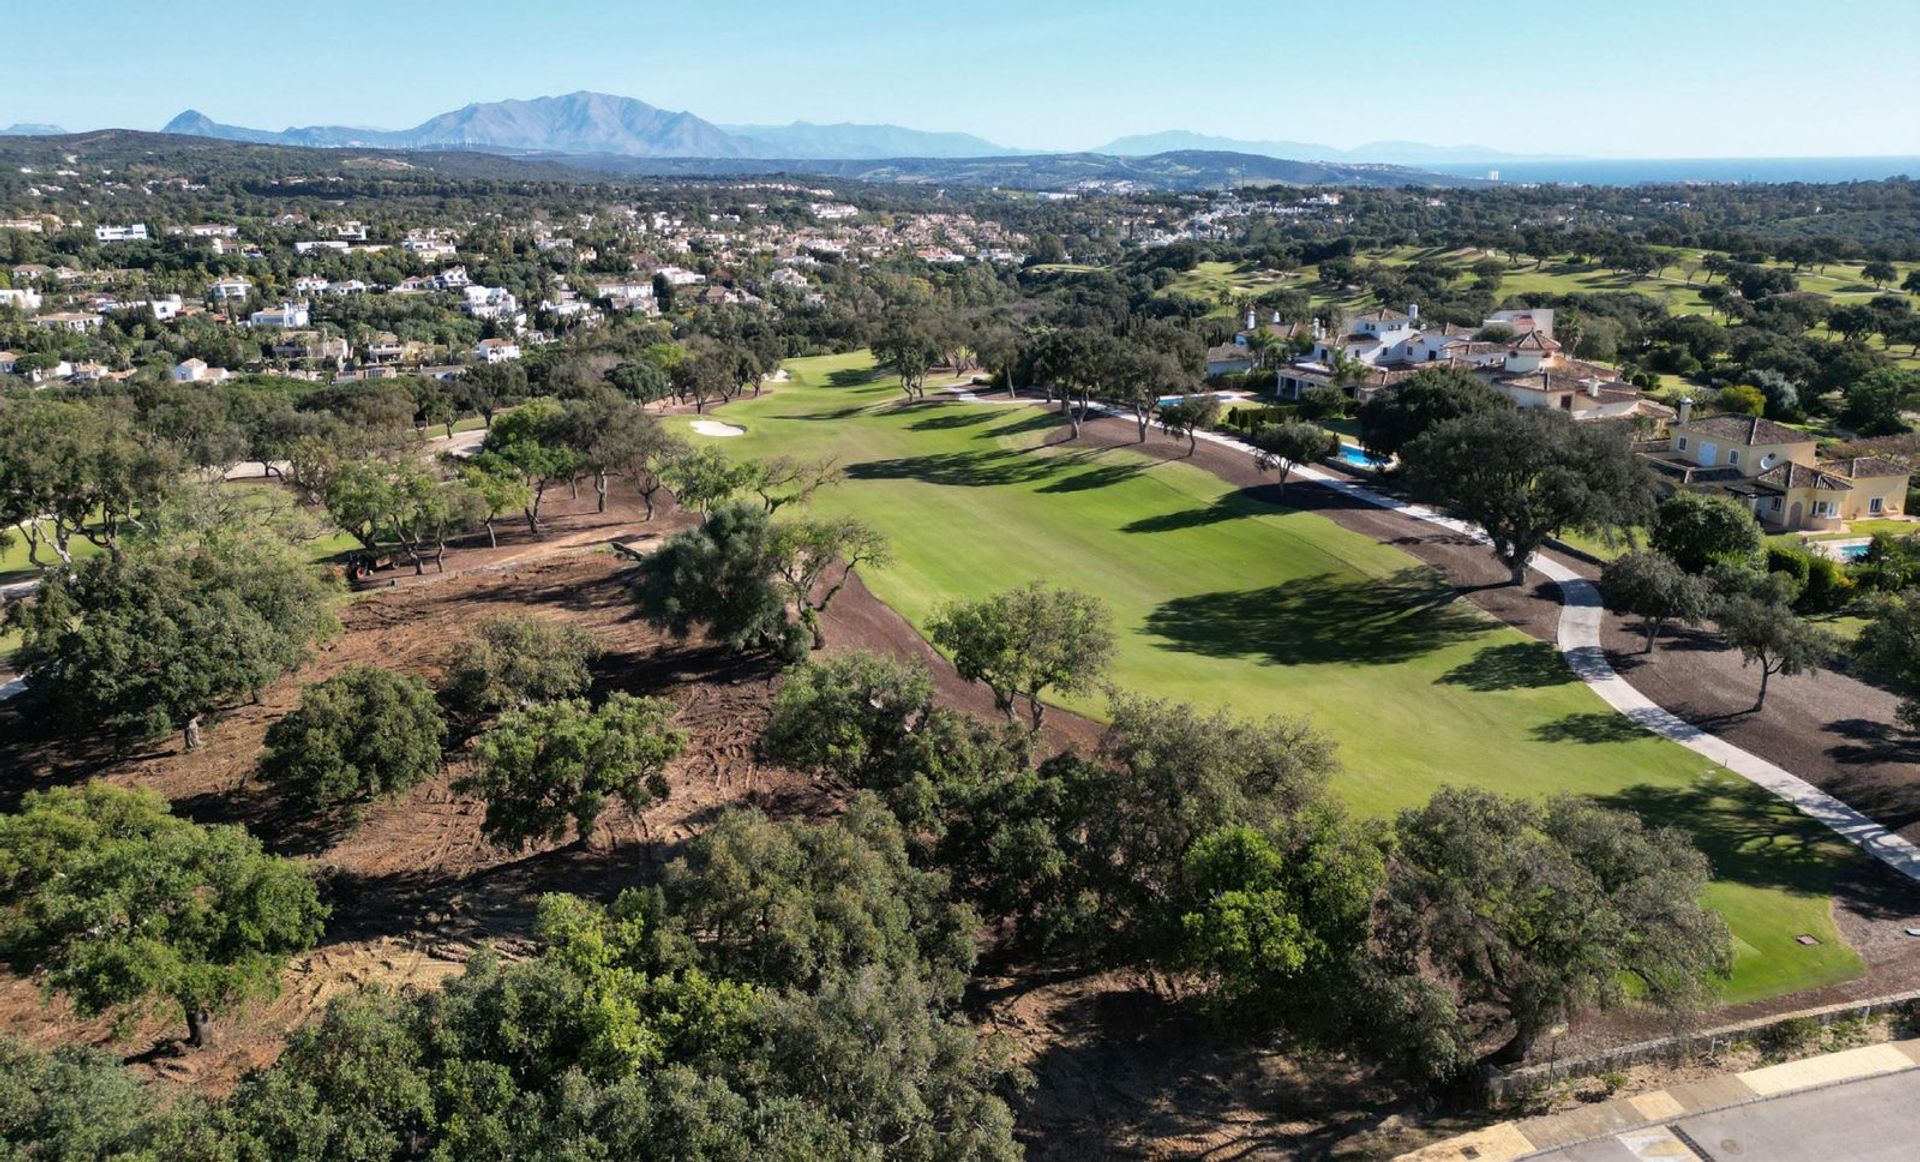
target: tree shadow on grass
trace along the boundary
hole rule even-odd
[[[1349,663],[1393,665],[1486,633],[1491,627],[1476,611],[1460,602],[1444,577],[1432,569],[1411,567],[1384,578],[1354,579],[1329,572],[1262,589],[1199,594],[1167,601],[1149,615],[1145,629],[1179,650],[1217,657],[1253,657],[1279,664]]]
[[[1054,494],[1095,490],[1126,482],[1140,475],[1145,469],[1145,465],[1133,464],[1110,464],[1092,468],[1067,476],[1041,487],[1038,492]]]
[[[1249,515],[1248,511],[1235,508],[1224,501],[1215,505],[1139,518],[1121,527],[1121,531],[1129,533],[1160,533],[1207,527]]]
[[[851,368],[832,371],[826,377],[827,386],[842,388],[865,385],[876,382],[880,377],[880,370],[873,368]]]
[[[1175,531],[1212,525],[1244,517],[1266,513],[1294,511],[1287,503],[1287,494],[1276,485],[1264,484],[1241,489],[1221,497],[1212,504],[1204,507],[1140,518],[1120,527],[1123,532],[1141,534]]]
[[[772,418],[812,421],[828,421],[849,419],[866,413],[869,409],[867,405],[855,405],[824,412],[809,411],[785,413]]]
[[[1689,834],[1711,863],[1715,878],[1757,888],[1790,890],[1820,897],[1832,893],[1842,865],[1834,856],[1840,842],[1826,828],[1765,791],[1728,776],[1721,780],[1682,787],[1636,785],[1595,799],[1601,806],[1634,812],[1651,826],[1671,826]]]
[[[1572,713],[1556,720],[1536,726],[1531,732],[1536,739],[1545,742],[1572,742],[1586,744],[1625,743],[1652,736],[1650,731],[1626,716],[1611,712]]]
[[[967,408],[963,407],[950,410],[920,419],[908,425],[909,429],[918,431],[929,430],[947,430],[973,426],[988,422],[995,417],[991,411],[979,407]]]
[[[1033,431],[1050,430],[1066,426],[1067,418],[1052,410],[1027,410],[1018,416],[977,435],[975,439],[991,439]]]
[[[1551,687],[1574,682],[1576,676],[1552,644],[1541,642],[1518,642],[1485,647],[1472,658],[1442,675],[1438,682],[1484,692]]]
[[[1071,467],[1072,461],[1062,458],[1036,456],[1022,450],[1003,449],[989,451],[939,453],[866,462],[847,468],[847,478],[861,480],[919,480],[936,484],[965,487],[988,487],[1036,482],[1051,479]]]

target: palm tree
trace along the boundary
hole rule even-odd
[[[1345,386],[1359,383],[1365,380],[1373,369],[1362,360],[1350,354],[1343,348],[1336,346],[1330,349],[1327,363],[1332,383],[1337,386]]]

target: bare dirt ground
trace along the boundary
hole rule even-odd
[[[172,738],[130,757],[78,750],[68,742],[0,745],[0,796],[10,802],[31,786],[95,777],[156,787],[196,819],[244,822],[274,848],[314,862],[335,911],[322,946],[290,967],[279,998],[250,1004],[224,1023],[217,1046],[192,1054],[178,1048],[180,1018],[165,1007],[133,1021],[83,1020],[23,979],[0,975],[0,1030],[44,1046],[77,1040],[110,1048],[152,1074],[216,1093],[277,1052],[282,1036],[339,991],[360,985],[432,986],[482,944],[522,952],[539,893],[560,890],[600,896],[649,878],[722,809],[748,803],[777,816],[830,816],[845,802],[846,790],[759,763],[752,752],[775,687],[771,670],[701,644],[666,641],[632,616],[626,597],[627,561],[601,547],[616,540],[640,550],[691,520],[668,511],[644,524],[638,498],[616,490],[606,514],[596,514],[590,487],[575,500],[564,487],[550,494],[542,536],[503,522],[497,549],[481,537],[448,554],[446,574],[383,573],[342,612],[346,632],[298,674],[210,725],[202,749],[188,756]],[[671,773],[671,797],[638,817],[612,808],[590,844],[518,854],[489,847],[479,835],[480,807],[451,793],[465,740],[453,746],[446,773],[397,802],[369,808],[357,829],[333,834],[304,825],[252,776],[265,728],[296,703],[300,687],[351,665],[373,663],[431,676],[445,647],[489,612],[531,611],[590,627],[609,649],[596,669],[599,686],[673,698],[693,744]],[[1238,1042],[1134,972],[1064,973],[1047,964],[1001,966],[977,981],[970,1007],[1036,1079],[1021,1115],[1020,1132],[1037,1158],[1387,1157],[1460,1123],[1408,1107],[1390,1090],[1340,1059],[1304,1059]],[[1559,609],[1553,591],[1513,588],[1481,545],[1296,481],[1283,498],[1440,567],[1474,604],[1539,639],[1551,640]],[[1889,920],[1913,906],[1911,890],[1870,872],[1837,910],[1843,930],[1872,966],[1866,979],[1773,1004],[1792,1009],[1920,982],[1920,954],[1888,936]],[[855,581],[825,618],[830,651],[868,648],[927,662],[945,703],[985,716],[993,713],[987,692],[963,681],[902,618]],[[1653,666],[1628,669],[1637,684],[1662,677],[1706,708],[1712,698],[1751,700],[1751,675],[1713,648],[1669,646]],[[1778,680],[1767,710],[1733,739],[1817,780],[1825,775],[1762,748],[1777,717],[1793,723],[1800,682]],[[1193,461],[1235,484],[1280,498],[1272,474],[1260,475],[1243,455],[1202,442]],[[1128,421],[1091,420],[1081,440],[1180,459],[1188,449],[1156,431],[1140,446]],[[1098,725],[1056,709],[1048,714],[1048,747],[1092,746]],[[1611,643],[1629,666],[1640,642],[1630,626],[1613,625]],[[0,708],[0,738],[32,735],[16,709]],[[1690,679],[1682,667],[1714,667],[1712,680]],[[1718,1015],[1730,1021],[1756,1015],[1752,1006]],[[1857,771],[1828,754],[1835,774]],[[1858,713],[1884,721],[1872,704]]]
[[[77,1040],[109,1048],[157,1075],[217,1093],[276,1053],[282,1036],[340,991],[359,985],[428,986],[455,972],[474,949],[487,944],[512,955],[526,948],[538,895],[553,890],[603,896],[648,880],[723,809],[748,804],[776,816],[831,816],[843,805],[847,790],[761,763],[754,754],[777,681],[773,667],[702,643],[667,640],[634,616],[627,592],[631,563],[604,546],[614,540],[642,551],[692,520],[675,512],[644,524],[637,498],[615,495],[606,514],[596,514],[590,489],[575,500],[562,488],[549,502],[541,537],[504,526],[497,549],[484,539],[448,553],[445,572],[416,576],[409,566],[380,574],[340,610],[344,632],[304,668],[266,691],[258,705],[239,705],[209,719],[200,750],[188,753],[174,737],[121,756],[61,739],[38,739],[16,708],[0,708],[0,733],[14,741],[0,751],[0,798],[11,804],[29,789],[96,778],[156,789],[174,802],[175,811],[204,823],[243,823],[271,848],[312,862],[333,911],[322,945],[290,967],[278,998],[249,1004],[223,1023],[216,1046],[193,1054],[178,1047],[181,1019],[166,1005],[130,1019],[85,1019],[26,979],[0,974],[0,1029],[45,1047]],[[395,802],[373,805],[353,827],[320,827],[296,813],[254,775],[266,729],[297,704],[301,688],[355,665],[375,664],[433,679],[447,648],[482,617],[526,611],[590,629],[607,651],[595,665],[597,693],[617,690],[668,697],[681,707],[676,722],[690,732],[690,751],[671,768],[669,799],[638,815],[613,804],[588,844],[518,853],[492,847],[479,832],[483,807],[452,792],[470,739],[453,739],[443,774]],[[824,619],[832,650],[869,649],[921,659],[934,672],[941,700],[974,713],[993,714],[990,696],[962,679],[895,613],[854,579]],[[1048,747],[1091,746],[1099,736],[1095,724],[1058,710],[1049,716]]]

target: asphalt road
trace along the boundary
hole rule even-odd
[[[1909,1070],[1681,1119],[1662,1127],[1630,1132],[1532,1157],[1553,1162],[1895,1162],[1920,1160],[1920,1070]]]

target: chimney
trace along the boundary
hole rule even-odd
[[[1312,337],[1316,340],[1321,340],[1324,336],[1324,328],[1322,320],[1316,317],[1313,321],[1312,328]]]
[[[1407,311],[1408,316],[1411,321],[1417,321],[1419,317],[1419,308],[1417,303],[1409,303]]]
[[[1695,402],[1690,398],[1683,398],[1678,401],[1677,423],[1682,425],[1689,424]]]
[[[1249,331],[1253,330],[1257,325],[1257,316],[1255,311],[1249,307],[1245,319],[1245,329]]]
[[[1276,325],[1279,325],[1282,321],[1281,314],[1277,309],[1271,312],[1271,322]]]

